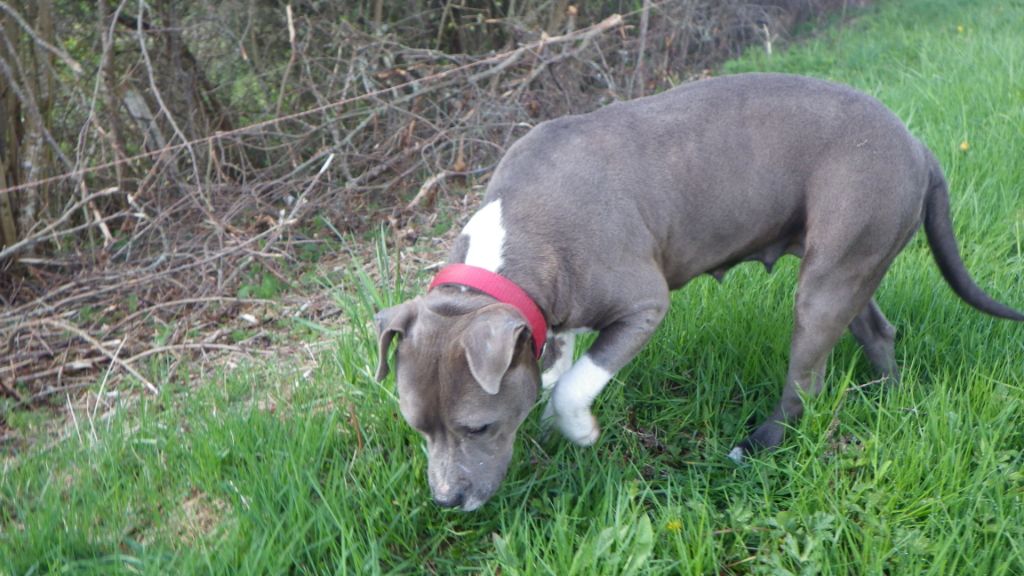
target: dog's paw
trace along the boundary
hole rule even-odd
[[[566,438],[578,446],[585,447],[593,445],[597,440],[600,435],[600,429],[596,417],[586,409],[575,414],[567,415],[556,414],[558,427]]]
[[[545,405],[541,418],[542,436],[547,439],[552,428],[557,428],[565,438],[577,445],[584,447],[593,445],[600,436],[600,428],[596,418],[588,409],[578,410],[565,414],[558,412],[554,406],[554,402],[550,401]]]
[[[738,465],[743,465],[746,455],[746,453],[742,446],[736,446],[728,453],[727,457],[731,460]]]

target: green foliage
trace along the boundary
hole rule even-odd
[[[400,418],[392,381],[375,383],[372,313],[419,291],[424,278],[398,277],[382,243],[375,275],[356,268],[330,289],[347,315],[347,326],[315,360],[298,356],[210,376],[209,386],[124,404],[111,417],[78,408],[62,440],[5,460],[0,485],[0,573],[21,574],[702,574],[1024,574],[1024,387],[1022,326],[983,317],[954,298],[920,239],[897,260],[877,299],[899,329],[904,382],[897,389],[863,385],[874,378],[852,341],[845,341],[833,352],[828,384],[780,449],[736,468],[724,456],[753,419],[765,416],[777,397],[785,369],[796,262],[784,259],[771,276],[754,266],[732,270],[722,286],[702,278],[674,295],[672,312],[643,353],[623,371],[596,403],[605,434],[593,449],[578,449],[559,439],[542,440],[535,416],[521,430],[515,459],[499,494],[479,512],[466,514],[438,509],[429,501],[422,441]],[[786,70],[837,79],[874,93],[896,111],[939,156],[949,175],[959,237],[969,269],[999,300],[1024,305],[1024,166],[1014,152],[1024,148],[1023,4],[911,0],[886,4],[843,29],[771,58],[755,51],[726,70]],[[274,295],[282,288],[272,274],[254,267],[247,279],[249,294]]]
[[[247,280],[240,285],[236,295],[239,298],[273,299],[287,287],[275,274],[262,268],[262,266],[258,266],[247,275]]]

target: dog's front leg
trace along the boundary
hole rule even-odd
[[[555,334],[549,338],[549,346],[552,350],[554,358],[542,373],[542,388],[549,391],[570,368],[573,364],[573,359],[576,335],[570,331],[565,333]],[[545,358],[546,365],[549,359]]]
[[[567,439],[581,446],[591,446],[598,438],[600,431],[597,421],[590,409],[593,402],[613,376],[639,352],[663,318],[668,307],[667,288],[661,300],[637,307],[634,311],[601,330],[597,339],[588,351],[566,372],[557,380],[542,418],[546,422],[553,422]]]

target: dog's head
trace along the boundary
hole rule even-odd
[[[379,336],[379,362],[376,375],[379,382],[389,373],[388,352],[395,335],[399,336],[394,358],[400,409],[406,421],[426,438],[428,450],[428,480],[435,502],[443,506],[474,510],[487,501],[500,485],[511,459],[516,431],[536,402],[540,383],[539,369],[533,353],[529,326],[514,307],[477,294],[440,289],[423,296],[382,311],[375,317]]]

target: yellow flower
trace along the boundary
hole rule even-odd
[[[959,32],[960,34],[964,33],[965,29],[963,25],[957,25],[956,29],[958,34]]]
[[[671,532],[677,533],[682,530],[682,522],[679,520],[670,520],[666,525],[666,529]]]
[[[967,152],[969,149],[969,144],[967,140],[965,140],[960,143],[959,148],[962,152]]]

